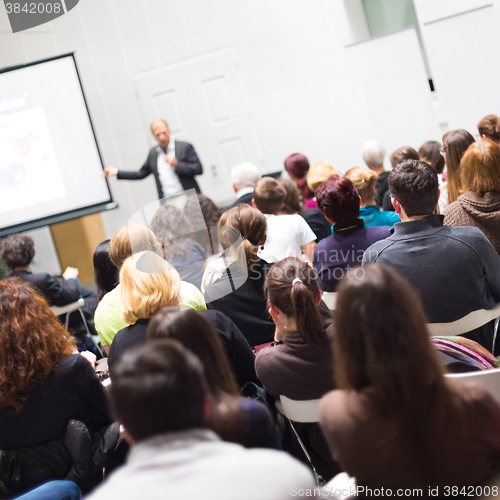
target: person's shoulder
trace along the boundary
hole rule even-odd
[[[391,226],[386,225],[382,225],[380,226],[365,226],[365,228],[367,235],[374,237],[386,238],[386,237],[390,236],[391,232],[390,233],[391,227]]]
[[[477,250],[486,244],[486,245],[490,246],[491,244],[484,234],[479,228],[471,226],[443,226],[442,230],[438,234],[445,237],[456,240],[457,244],[465,245]]]
[[[340,428],[344,419],[348,417],[349,413],[348,409],[349,405],[348,398],[355,399],[358,397],[353,393],[349,393],[346,391],[337,389],[330,392],[323,396],[320,403],[319,412],[319,420],[323,428]]]

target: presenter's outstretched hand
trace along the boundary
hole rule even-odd
[[[71,267],[67,267],[64,273],[63,274],[63,278],[66,280],[72,278],[78,278],[79,274],[79,272],[77,268]]]
[[[118,169],[115,167],[106,167],[103,171],[101,175],[101,176],[105,177],[109,177],[116,176],[118,172]]]

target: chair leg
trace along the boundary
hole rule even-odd
[[[89,329],[87,321],[83,312],[81,308],[77,309],[80,313],[82,320],[83,323],[85,327],[87,335],[88,335],[94,344],[96,348],[104,359],[105,355],[99,344],[94,338]]]

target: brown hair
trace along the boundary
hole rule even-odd
[[[295,319],[298,331],[302,338],[310,345],[318,345],[323,326],[319,308],[316,303],[319,287],[319,279],[315,270],[307,263],[296,257],[288,257],[273,265],[268,273],[264,288],[268,301],[272,303],[287,316]]]
[[[2,247],[2,252],[1,256],[5,263],[10,269],[14,269],[18,267],[26,267],[31,263],[35,254],[34,241],[29,235],[21,234],[10,234],[4,241]]]
[[[16,414],[21,411],[24,403],[35,387],[46,379],[55,367],[61,355],[73,353],[74,342],[50,309],[45,299],[38,294],[30,284],[17,278],[9,278],[0,283],[0,409]]]
[[[252,264],[260,260],[257,254],[260,241],[265,240],[267,229],[267,223],[263,214],[257,209],[246,204],[240,204],[224,213],[219,222],[219,238],[223,247],[227,248],[237,243],[238,239],[241,237],[247,269],[250,270]]]
[[[284,214],[296,214],[301,211],[300,200],[300,196],[298,188],[296,184],[292,180],[288,179],[280,179],[279,182],[281,186],[285,189],[286,195],[284,203],[282,209],[279,211]]]
[[[450,204],[455,201],[461,193],[461,189],[459,168],[462,157],[469,146],[475,141],[472,135],[464,129],[458,129],[447,132],[442,138],[443,148],[446,154],[447,180],[448,200]]]
[[[253,196],[256,207],[264,214],[277,214],[280,210],[286,198],[286,190],[276,179],[269,177],[264,177],[256,184]]]
[[[123,226],[116,231],[111,240],[109,253],[112,263],[119,269],[124,261],[134,253],[141,251],[148,251],[158,252],[160,245],[154,233],[148,228],[136,223]]]
[[[469,146],[460,163],[460,174],[461,184],[464,191],[471,191],[483,196],[485,193],[493,191],[500,191],[500,146],[494,142],[488,139],[480,139]]]
[[[445,164],[444,158],[440,151],[441,147],[440,143],[436,141],[426,141],[422,145],[418,151],[419,156],[421,161],[425,161],[435,169],[438,174],[440,174],[443,172]]]
[[[189,310],[182,312],[174,312],[168,309],[162,309],[151,321],[148,327],[146,336],[148,340],[168,338],[179,342],[185,347],[198,356],[202,363],[209,391],[215,404],[215,414],[208,420],[207,425],[218,433],[224,440],[245,444],[243,436],[243,428],[240,411],[238,407],[239,397],[238,399],[239,390],[226,353],[219,335],[208,320],[199,313],[193,310]]]
[[[427,320],[419,295],[404,278],[390,268],[375,263],[362,268],[363,272],[343,279],[338,289],[337,312],[334,318],[335,334],[333,345],[336,384],[341,390],[354,391],[363,396],[368,415],[394,420],[395,429],[401,439],[410,441],[408,450],[414,450],[416,465],[428,474],[431,480],[436,468],[432,460],[435,455],[435,438],[439,435],[449,436],[450,441],[457,438],[456,432],[465,429],[464,421],[467,414],[459,410],[462,405],[458,392],[451,391],[443,376],[443,370],[436,352],[431,344],[426,324]],[[389,305],[391,320],[387,320]]]
[[[374,204],[375,194],[375,185],[377,181],[378,174],[371,170],[360,167],[355,167],[350,169],[346,172],[344,177],[351,181],[356,189],[364,204]]]
[[[394,169],[397,164],[405,160],[410,159],[415,160],[419,160],[419,155],[416,150],[409,146],[403,146],[392,153],[390,157],[391,167]]]
[[[492,114],[485,117],[478,123],[477,127],[480,135],[485,137],[495,142],[500,143],[500,117]]]

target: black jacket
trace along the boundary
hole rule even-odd
[[[179,141],[175,141],[175,153],[177,161],[175,171],[184,190],[195,189],[197,193],[201,192],[194,176],[203,174],[203,169],[200,161],[192,145],[186,142]],[[162,186],[157,166],[158,153],[158,147],[156,146],[150,149],[150,150],[146,161],[139,171],[119,171],[117,175],[117,179],[136,180],[143,179],[151,174],[154,175],[157,187],[159,199],[164,198]]]

